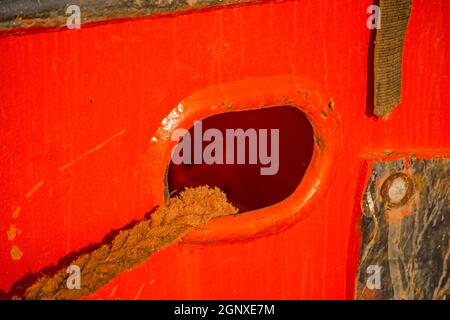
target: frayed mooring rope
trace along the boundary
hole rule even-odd
[[[26,290],[23,299],[76,299],[91,294],[107,283],[121,272],[134,267],[142,263],[154,253],[176,242],[192,228],[204,224],[214,217],[237,214],[237,209],[228,202],[225,195],[220,189],[205,186],[196,188],[189,188],[182,192],[179,197],[171,198],[164,206],[160,207],[152,214],[150,219],[142,221],[130,229],[121,231],[110,244],[105,244],[90,253],[84,254],[77,258],[71,264],[80,267],[81,289],[67,289],[67,280],[70,275],[64,267],[51,277],[44,276]]]

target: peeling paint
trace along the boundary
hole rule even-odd
[[[13,241],[16,237],[17,235],[21,233],[21,231],[13,224],[11,224],[7,232],[7,237],[9,241]]]
[[[19,247],[15,246],[13,246],[10,251],[11,256],[12,260],[18,261],[22,259],[23,253]]]

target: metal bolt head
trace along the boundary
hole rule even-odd
[[[384,201],[389,207],[394,208],[400,207],[406,204],[412,196],[414,192],[414,186],[412,181],[410,177],[404,173],[398,172],[389,176],[383,183],[381,189],[381,195]]]

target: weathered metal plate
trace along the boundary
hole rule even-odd
[[[80,7],[82,24],[86,23],[114,19],[131,18],[164,14],[172,14],[197,9],[208,8],[227,5],[242,4],[252,2],[261,2],[265,0],[133,0],[129,1],[121,0],[49,0],[45,1],[33,0],[5,0],[0,2],[0,30],[4,30],[16,28],[43,27],[58,27],[65,26],[67,17],[66,10],[70,5],[76,5]]]
[[[362,241],[357,286],[357,299],[450,299],[449,264],[449,203],[450,187],[449,183],[450,159],[423,159],[411,158],[385,162],[375,163],[363,198]],[[402,191],[402,181],[397,180],[397,185],[391,183],[396,176],[403,176],[412,183],[412,192],[408,194],[408,185],[404,183]],[[394,199],[399,194],[405,199]],[[397,201],[391,202],[392,198]]]

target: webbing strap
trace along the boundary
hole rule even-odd
[[[411,10],[412,0],[380,0],[380,17],[381,25],[376,34],[376,42],[374,52],[374,114],[378,116],[386,116],[400,103],[401,99],[402,73],[402,59],[404,39]]]

